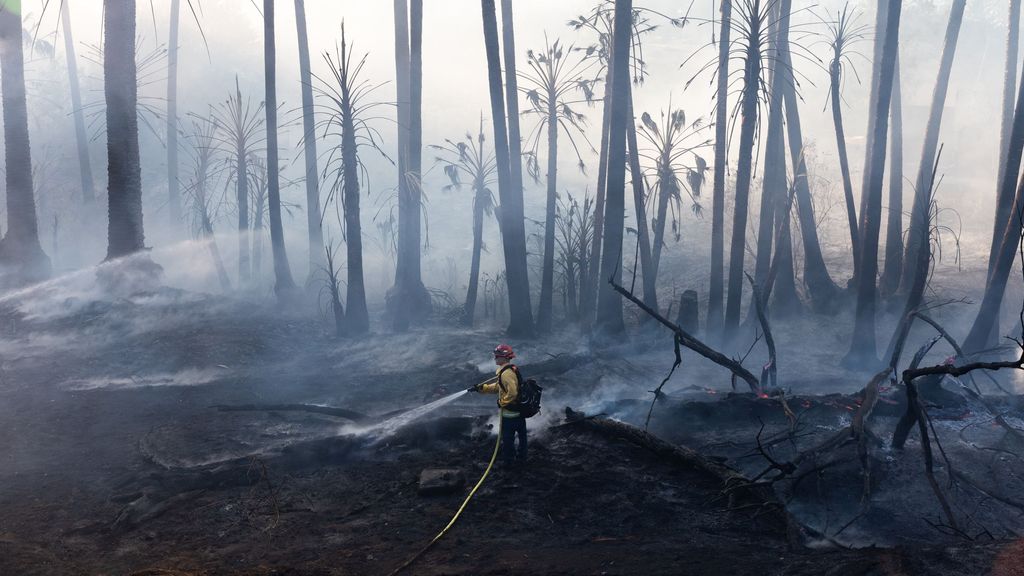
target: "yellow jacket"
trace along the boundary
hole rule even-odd
[[[481,393],[498,394],[498,404],[502,409],[502,415],[509,417],[518,417],[518,413],[507,410],[506,406],[515,403],[518,396],[518,378],[516,374],[516,367],[512,364],[508,364],[501,366],[496,370],[497,377],[482,384],[479,389]],[[499,386],[498,380],[499,376],[501,381]]]

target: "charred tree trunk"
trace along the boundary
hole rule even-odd
[[[267,164],[269,220],[275,279],[275,292],[280,300],[287,298],[296,290],[286,252],[281,214],[280,185],[276,84],[276,54],[274,0],[264,0],[265,97],[267,141]]]
[[[62,25],[64,29],[64,36],[72,110],[75,127],[82,197],[85,204],[91,204],[95,199],[95,190],[88,146],[88,142],[77,67],[77,59],[70,14],[69,0],[63,0],[61,11]]]
[[[514,262],[506,263],[510,313],[509,333],[513,335],[531,335],[534,329],[528,272],[522,177],[522,147],[519,109],[513,9],[511,0],[501,0],[503,56],[504,64],[509,156],[509,195],[501,200],[501,209],[509,218],[509,235],[503,235],[503,242],[512,242]]]
[[[547,129],[548,150],[547,167],[547,188],[545,218],[544,253],[542,267],[542,279],[537,318],[537,329],[539,333],[548,333],[551,329],[553,297],[556,207],[557,187],[557,150],[558,124],[557,108],[558,104],[556,86],[552,84],[547,95],[548,110]]]
[[[106,105],[108,163],[108,260],[129,255],[144,249],[144,239],[140,160],[137,117],[137,72],[135,54],[136,0],[104,0],[104,85]]]
[[[989,276],[993,272],[1002,238],[1005,216],[1012,207],[1013,199],[1013,189],[1003,185],[1006,164],[1014,115],[1014,90],[1016,83],[1017,64],[1019,51],[1019,42],[1021,7],[1021,0],[1009,0],[1009,7],[1006,58],[1003,90],[1003,99],[999,154],[999,171],[997,175],[997,197],[988,268]]]
[[[766,49],[768,85],[767,128],[765,134],[764,168],[762,181],[754,273],[754,283],[766,293],[773,290],[764,283],[772,260],[773,242],[775,235],[777,197],[786,193],[785,147],[782,120],[782,79],[778,57],[780,12],[781,2],[774,2],[769,11]],[[749,317],[754,318],[755,303],[752,298]]]
[[[348,308],[346,318],[346,330],[349,335],[360,335],[369,332],[369,321],[365,288],[360,210],[360,186],[356,126],[352,98],[352,87],[347,84],[351,74],[346,71],[338,75],[345,80],[340,87],[341,95],[342,127],[342,161],[344,173],[344,215],[346,230],[347,260],[347,289],[346,304]],[[346,49],[343,32],[340,66],[348,66],[349,61]]]
[[[307,205],[307,221],[309,248],[309,276],[315,274],[318,268],[323,267],[325,253],[321,223],[320,200],[314,106],[307,27],[304,0],[295,0],[295,6],[301,86],[304,155],[305,163],[305,181]],[[351,303],[349,303],[349,316],[351,316]]]
[[[505,91],[502,84],[499,41],[494,0],[482,0],[482,9],[484,36],[488,67],[491,107],[495,137],[495,147],[500,205],[499,212],[506,269],[510,318],[509,335],[527,336],[533,333],[533,326],[528,279],[526,275],[526,251],[524,223],[522,217],[522,201],[521,188],[515,189],[511,172],[510,145],[505,107]],[[518,217],[516,207],[518,202],[519,208]]]
[[[856,279],[859,262],[859,230],[847,149],[842,111],[842,103],[841,90],[842,82],[841,73],[842,69],[840,47],[835,45],[832,60],[829,67],[830,75],[830,90],[832,114],[837,143],[847,216],[853,254],[854,270],[854,276]]]
[[[602,127],[599,157],[597,188],[594,209],[593,233],[586,261],[585,269],[581,275],[581,313],[585,324],[589,325],[592,321],[596,305],[601,255],[601,245],[603,240],[605,203],[607,184],[608,146],[611,110],[609,104],[613,94],[612,77],[614,62],[609,60],[605,81],[602,118]]]
[[[470,274],[464,310],[464,321],[466,325],[472,326],[474,321],[478,291],[482,243],[484,212],[484,207],[488,201],[488,193],[481,183],[476,183],[474,187],[475,196],[473,206],[473,241]]]
[[[612,101],[605,106],[611,106],[610,119],[607,187],[600,278],[621,283],[622,269],[622,255],[625,209],[626,133],[628,119],[629,69],[632,17],[632,0],[616,0],[612,40],[613,78]],[[598,293],[597,314],[595,326],[606,337],[624,333],[624,325],[622,300],[609,283],[602,280]]]
[[[888,297],[897,291],[903,271],[903,253],[904,249],[902,221],[903,215],[903,147],[902,102],[900,80],[899,58],[897,57],[890,113],[890,135],[891,143],[890,158],[889,201],[884,270],[880,282],[880,293]]]
[[[637,230],[637,236],[642,274],[644,301],[654,309],[658,309],[656,285],[658,270],[658,263],[653,260],[650,239],[648,231],[645,201],[644,181],[639,159],[639,154],[631,84],[628,84],[627,140],[629,164],[633,192],[635,215]]]
[[[7,233],[0,242],[0,265],[11,268],[5,271],[9,278],[2,283],[8,287],[29,284],[49,278],[51,271],[51,264],[40,244],[32,178],[32,167],[24,73],[22,20],[19,3],[4,3],[0,8],[0,87],[2,93],[3,122],[6,171]]]
[[[1007,150],[1003,173],[999,179],[1003,185],[999,195],[1012,195],[1014,200],[1011,210],[1000,218],[1002,223],[1000,248],[988,279],[980,308],[968,335],[963,343],[963,348],[968,354],[981,351],[988,347],[992,332],[995,328],[1009,276],[1011,272],[1021,236],[1024,213],[1024,176],[1018,184],[1017,176],[1020,172],[1022,150],[1024,150],[1024,75],[1020,80],[1015,110]]]
[[[166,120],[167,142],[168,198],[170,229],[175,231],[180,225],[182,216],[178,153],[178,127],[177,96],[180,17],[180,0],[171,0],[170,26],[168,44],[167,116]]]
[[[760,20],[757,16],[760,11],[760,0],[754,0],[751,11],[755,16],[751,19],[746,54],[741,109],[741,127],[737,170],[736,193],[730,253],[729,277],[724,330],[727,335],[734,335],[739,325],[739,321],[744,273],[745,237],[749,204],[749,194],[751,182],[754,141],[757,124],[758,104],[758,92],[761,74],[761,43]]]
[[[860,228],[861,235],[860,262],[856,278],[857,302],[851,348],[844,361],[849,365],[861,365],[865,362],[878,363],[875,327],[875,316],[877,300],[876,280],[878,264],[878,245],[881,223],[881,200],[884,175],[889,109],[891,99],[898,43],[902,0],[892,0],[884,4],[887,11],[885,33],[877,83],[878,94],[872,114],[874,119],[867,175],[864,184]]]
[[[728,115],[728,82],[732,0],[722,0],[717,78],[714,165],[712,209],[711,264],[708,307],[707,314],[707,329],[710,334],[718,333],[723,325],[724,257],[724,234],[725,174],[727,161]]]
[[[955,0],[952,5],[945,36],[945,40],[935,87],[919,166],[911,218],[908,234],[905,258],[906,262],[917,262],[919,252],[929,249],[925,244],[928,237],[927,229],[930,225],[931,197],[930,192],[933,187],[930,179],[937,149],[942,117],[961,24],[967,0]],[[913,285],[917,266],[908,266],[904,268],[900,284],[902,290],[908,290]]]
[[[829,273],[824,261],[818,235],[814,207],[809,185],[798,104],[788,43],[780,48],[780,60],[787,79],[783,86],[787,135],[794,176],[793,184],[797,206],[797,216],[799,221],[804,252],[804,274],[803,279],[810,297],[812,308],[819,313],[829,313],[833,311],[839,294],[839,290]]]
[[[240,113],[236,120],[238,124],[235,144],[236,184],[236,198],[238,213],[238,235],[239,285],[243,286],[250,281],[251,277],[249,221],[249,177],[247,152],[245,139],[241,137],[245,129],[243,125],[244,116]],[[238,80],[236,75],[236,97],[241,108],[242,97]]]

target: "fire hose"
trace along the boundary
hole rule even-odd
[[[416,561],[449,531],[456,522],[470,501],[474,496],[489,474],[495,462],[500,449],[501,439],[502,417],[499,412],[499,422],[497,434],[497,438],[492,455],[486,469],[481,477],[462,503],[447,525],[422,549],[399,567],[389,573],[389,576],[395,576],[410,566]]]

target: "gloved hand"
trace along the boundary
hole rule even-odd
[[[466,392],[478,392],[479,390],[476,384],[466,389]]]

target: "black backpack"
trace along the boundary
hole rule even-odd
[[[533,379],[528,379],[524,381],[517,367],[511,365],[501,370],[502,374],[507,369],[512,369],[517,378],[518,384],[518,393],[515,402],[505,407],[506,410],[518,413],[525,418],[530,418],[537,414],[540,410],[541,397],[543,388]],[[501,386],[501,373],[499,373],[498,381]]]

